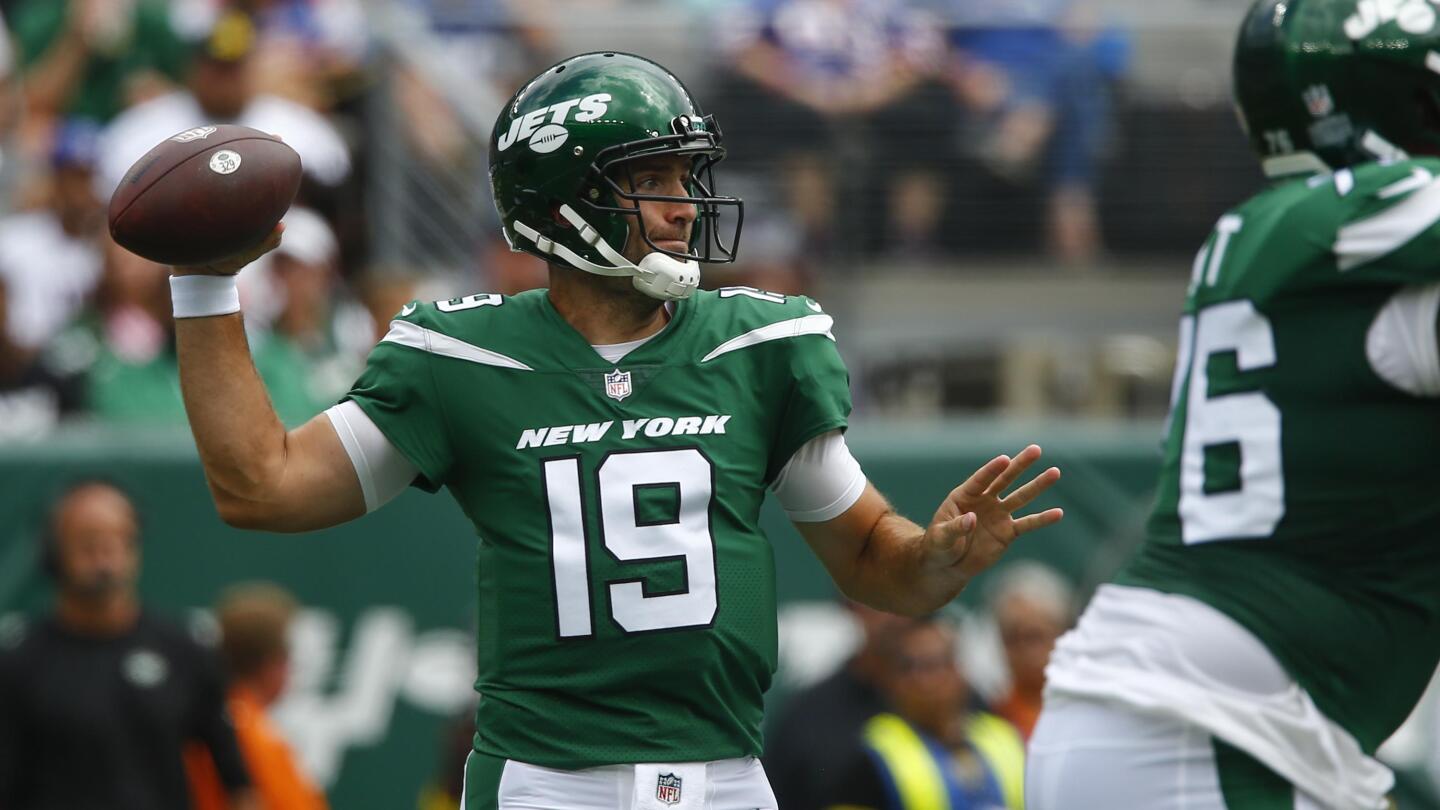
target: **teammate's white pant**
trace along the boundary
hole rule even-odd
[[[494,806],[501,810],[776,810],[777,803],[760,761],[755,757],[666,765],[614,765],[574,771],[551,769],[510,760],[504,762],[497,788],[472,785],[469,778],[474,761],[480,756],[472,752],[467,763],[467,778],[462,808],[491,806],[483,797],[469,795],[476,790],[498,790]]]
[[[1028,810],[1077,810],[1081,808],[1103,808],[1107,810],[1246,810],[1246,806],[1261,807],[1222,791],[1220,769],[1211,732],[1175,717],[1147,713],[1106,701],[1061,697],[1048,701],[1029,744],[1025,796]],[[1320,810],[1325,807],[1299,791],[1293,791],[1293,810]]]
[[[1170,717],[1170,726],[1120,724],[1142,735],[1150,749],[1143,762],[1130,761],[1108,773],[1120,780],[1128,779],[1129,768],[1170,768],[1177,779],[1190,773],[1174,770],[1170,761],[1189,762],[1189,751],[1161,751],[1152,731],[1167,729],[1166,744],[1192,748],[1189,738],[1174,729],[1188,727],[1202,728],[1222,752],[1222,774],[1248,774],[1247,761],[1252,759],[1302,792],[1344,810],[1382,810],[1394,779],[1388,768],[1368,756],[1348,731],[1329,719],[1261,641],[1229,616],[1194,598],[1137,587],[1106,584],[1099,589],[1076,626],[1058,641],[1046,671],[1045,707],[1038,725],[1045,727],[1048,714],[1072,703],[1122,707],[1108,714]],[[1090,753],[1075,757],[1096,759],[1101,748],[1135,751],[1122,732],[1106,728],[1084,734]],[[1239,778],[1240,783],[1267,781],[1259,776]],[[1067,723],[1083,733],[1083,724]],[[1097,760],[1097,773],[1106,773]],[[1112,807],[1131,807],[1122,801]]]

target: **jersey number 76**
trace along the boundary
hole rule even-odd
[[[1271,322],[1247,300],[1235,300],[1207,306],[1181,320],[1176,375],[1172,390],[1172,413],[1179,413],[1184,396],[1178,509],[1183,541],[1188,544],[1271,536],[1284,514],[1284,478],[1281,447],[1281,411],[1260,390],[1211,396],[1208,369],[1212,355],[1234,352],[1238,373],[1264,369],[1277,363]],[[1205,449],[1221,445],[1238,445],[1240,457],[1239,488],[1215,493],[1205,491]],[[1229,240],[1241,228],[1240,218],[1232,215],[1223,219],[1210,248],[1197,257],[1194,285],[1215,285]]]

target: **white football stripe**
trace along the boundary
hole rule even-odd
[[[771,324],[740,335],[725,342],[707,354],[700,362],[707,362],[727,353],[765,342],[811,334],[822,334],[834,341],[831,331],[833,324],[832,316],[825,315],[811,315]]]
[[[391,322],[389,331],[382,340],[418,349],[429,353],[484,365],[530,371],[534,370],[524,363],[502,354],[484,349],[407,321],[396,320]]]
[[[1433,181],[1379,214],[1344,226],[1339,230],[1334,247],[1340,270],[1346,271],[1380,258],[1402,247],[1440,220],[1440,181]]]

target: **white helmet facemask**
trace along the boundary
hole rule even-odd
[[[597,230],[568,205],[562,204],[559,208],[560,215],[574,227],[581,240],[596,249],[610,264],[603,265],[590,262],[565,246],[545,236],[519,220],[512,222],[515,232],[533,242],[540,253],[554,257],[578,269],[598,275],[613,277],[632,277],[636,289],[652,297],[666,301],[682,299],[691,295],[698,287],[700,279],[699,263],[694,260],[682,260],[658,251],[649,253],[637,264],[631,262],[603,239]]]

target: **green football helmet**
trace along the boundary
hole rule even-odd
[[[601,276],[632,276],[637,289],[656,298],[671,300],[688,296],[699,284],[699,263],[721,263],[734,261],[744,214],[740,199],[715,195],[714,166],[725,156],[721,133],[712,116],[704,115],[684,85],[664,67],[637,56],[614,51],[578,55],[552,66],[522,87],[504,108],[495,125],[489,146],[489,173],[496,206],[509,247]],[[619,182],[638,159],[671,154],[691,157],[690,194],[684,197],[635,193]],[[664,249],[653,242],[638,211],[640,200],[694,204],[697,213],[687,254]],[[631,229],[635,227],[652,251],[636,264],[621,255]]]
[[[1252,7],[1240,30],[1234,61],[1234,90],[1240,117],[1253,147],[1270,175],[1329,170],[1377,159],[1399,159],[1411,154],[1440,154],[1440,18],[1434,0],[1261,0]]]

